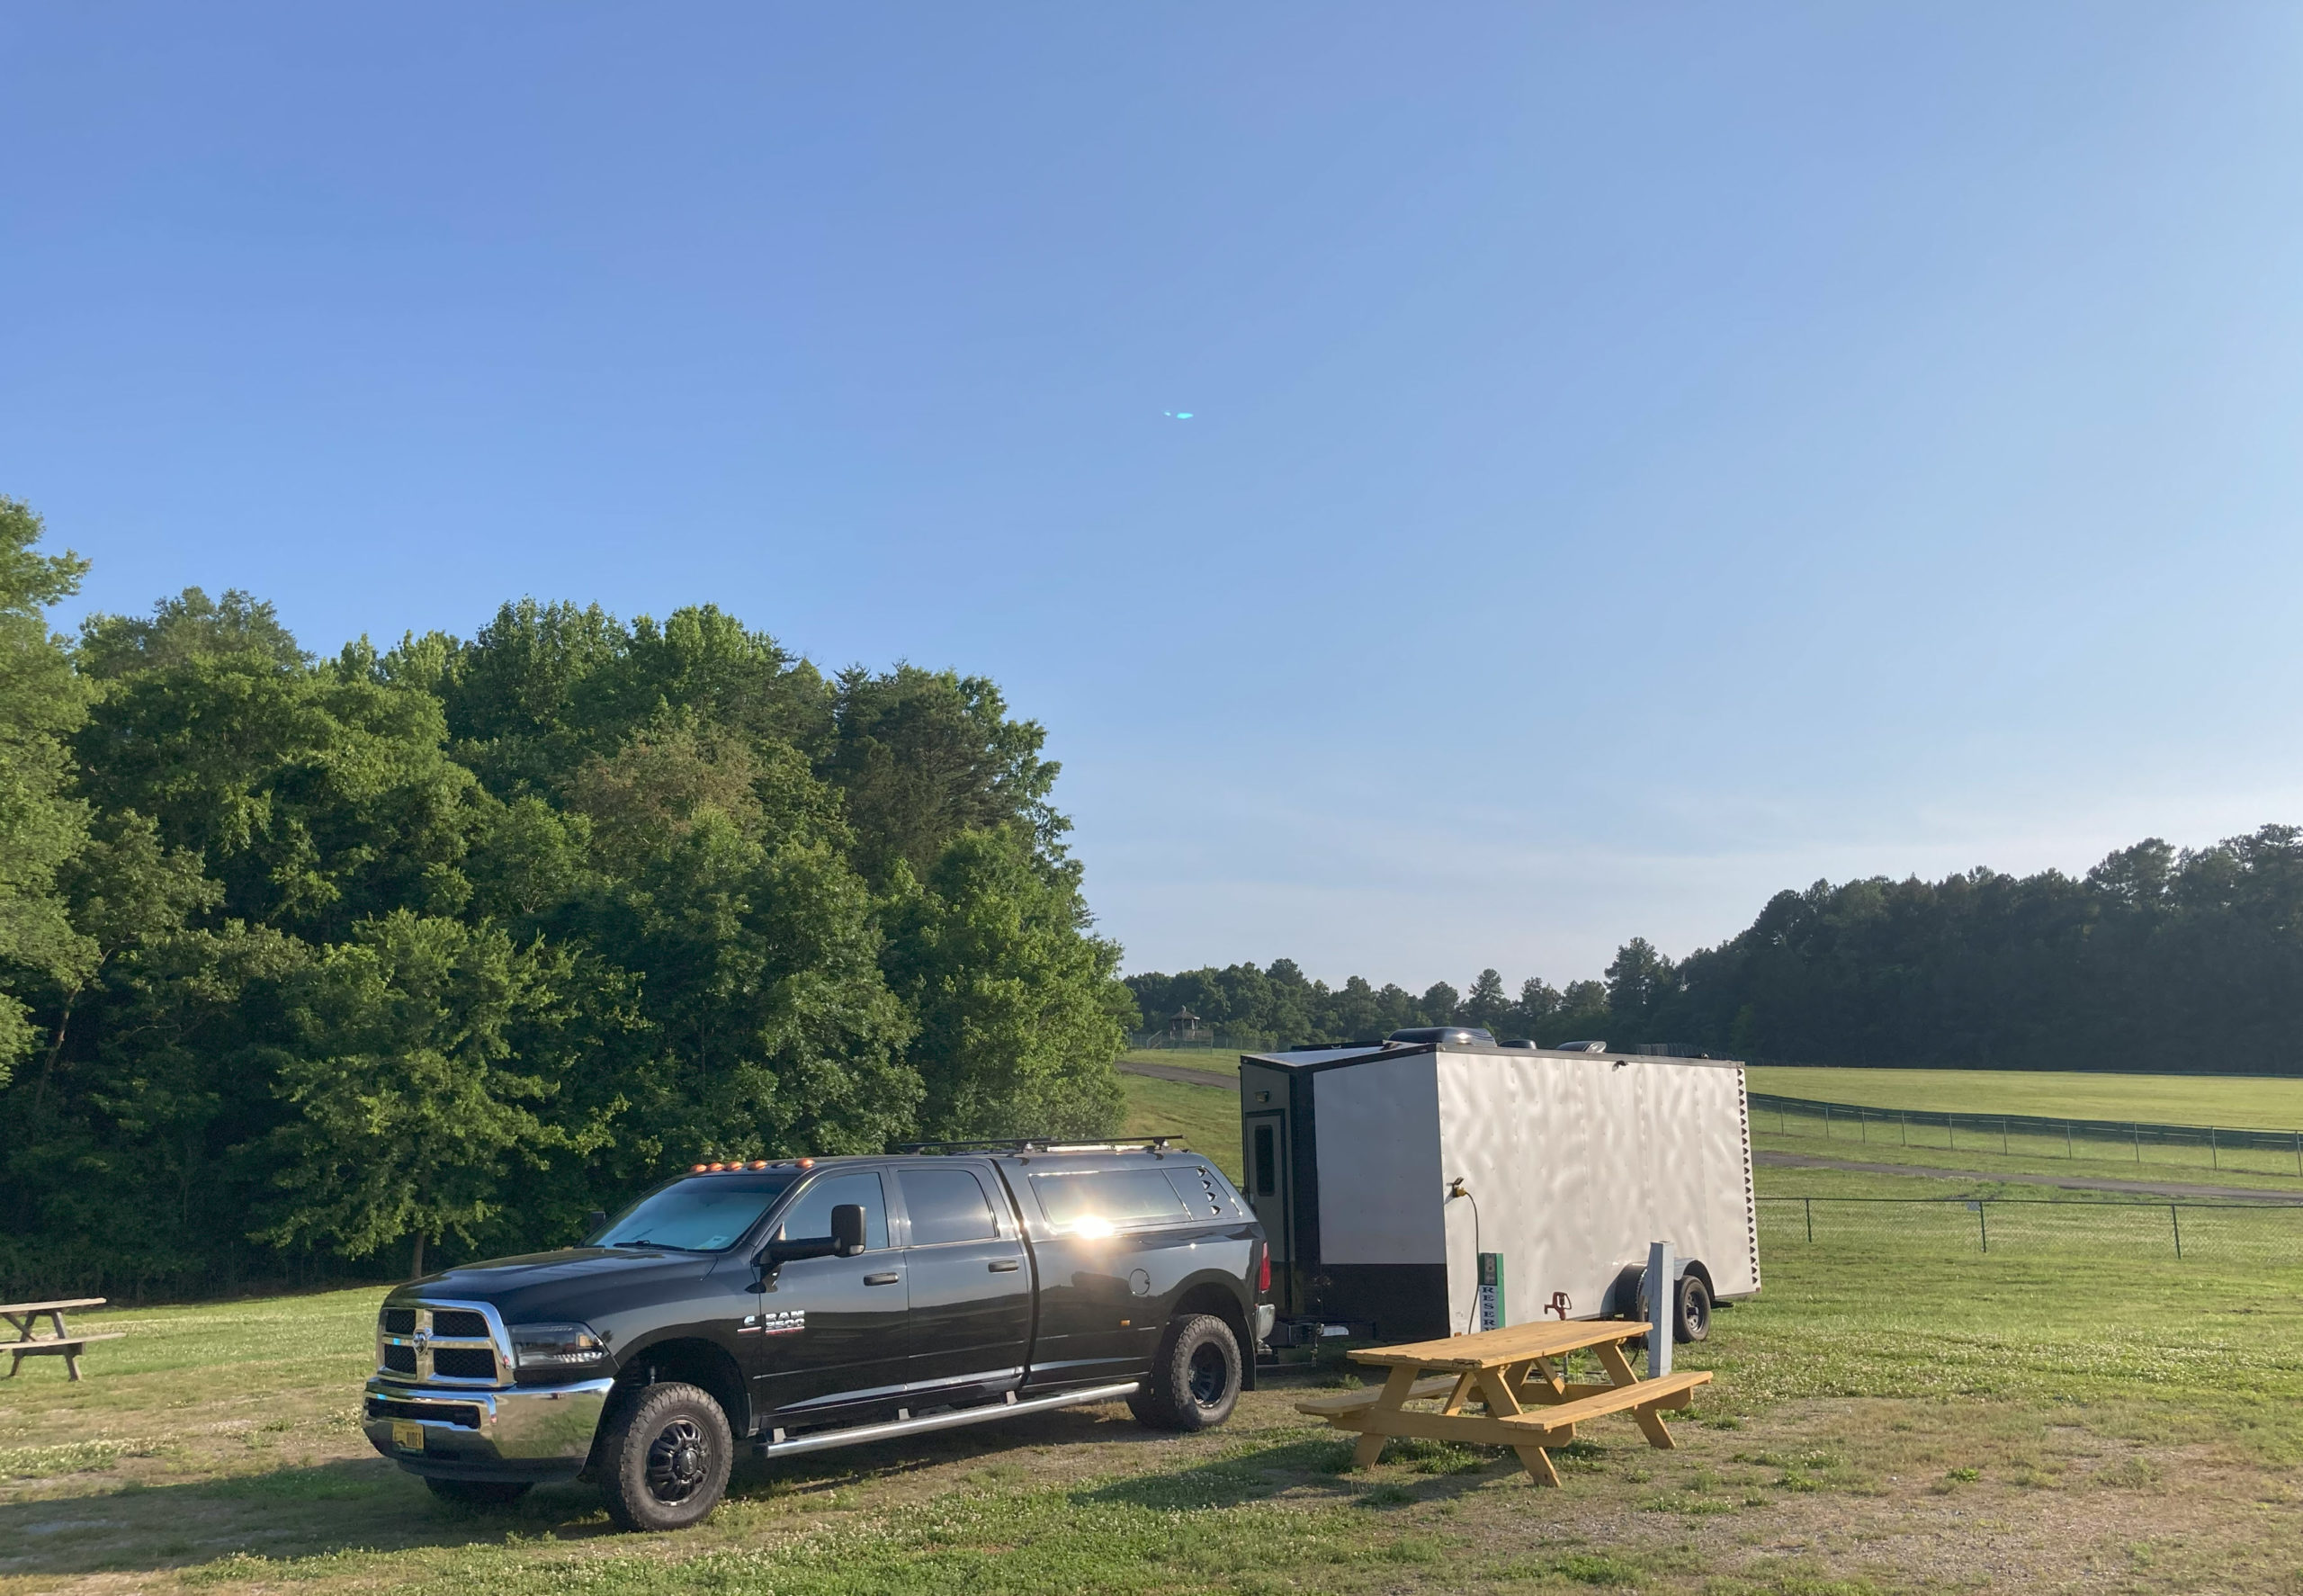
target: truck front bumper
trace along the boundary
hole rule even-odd
[[[581,1471],[614,1380],[605,1377],[561,1385],[488,1389],[424,1384],[380,1376],[366,1383],[363,1428],[377,1451],[414,1473],[439,1477],[534,1481],[571,1476]]]

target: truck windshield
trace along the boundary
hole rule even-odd
[[[734,1245],[798,1177],[797,1170],[713,1174],[679,1179],[640,1199],[590,1239],[594,1246],[655,1246],[697,1252],[717,1251]]]

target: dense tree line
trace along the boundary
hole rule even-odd
[[[1547,1045],[1573,1038],[1605,1038],[1609,1017],[1607,986],[1597,981],[1573,982],[1562,991],[1533,977],[1523,982],[1516,998],[1510,996],[1497,970],[1483,970],[1465,993],[1442,981],[1418,993],[1391,983],[1378,987],[1356,975],[1337,987],[1306,978],[1295,962],[1282,957],[1263,969],[1247,963],[1169,974],[1152,973],[1126,977],[1152,1036],[1164,1032],[1172,1018],[1186,1011],[1228,1043],[1250,1046],[1373,1040],[1401,1028],[1454,1023],[1485,1027],[1500,1037],[1535,1039]]]
[[[1037,724],[1012,718],[991,682],[909,668],[828,675],[709,605],[623,623],[598,607],[509,604],[470,640],[434,633],[316,659],[252,596],[189,590],[143,616],[94,615],[72,641],[50,633],[45,611],[75,590],[82,562],[40,552],[38,517],[0,499],[0,1277],[13,1288],[176,1289],[367,1260],[370,1268],[565,1241],[592,1206],[609,1206],[688,1160],[876,1150],[906,1137],[1110,1131],[1122,1106],[1111,1063],[1135,1014],[1113,943],[1093,935]]]
[[[1306,980],[1294,962],[1134,976],[1127,982],[1153,1027],[1186,1008],[1231,1039],[1251,1045],[1367,1039],[1403,1026],[1462,1022],[1548,1044],[1583,1036],[1622,1046],[1673,1042],[1726,1055],[1836,1064],[2181,1071],[2303,1073],[2303,828],[2269,825],[2200,849],[2178,849],[2156,838],[2115,852],[2078,879],[2053,870],[2021,878],[1981,868],[1935,882],[1877,877],[1777,893],[1746,930],[1676,963],[1637,937],[1621,947],[1601,980],[1573,982],[1560,991],[1532,978],[1510,999],[1496,970],[1483,971],[1466,995],[1442,982],[1419,995],[1354,977],[1338,988]]]

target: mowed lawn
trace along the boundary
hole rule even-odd
[[[129,1338],[98,1347],[81,1386],[46,1362],[0,1385],[0,1596],[130,1591],[807,1593],[1187,1592],[1500,1592],[1613,1587],[1712,1596],[1853,1596],[1926,1590],[2291,1592],[2303,1565],[2303,1517],[2295,1511],[2303,1439],[2290,1419],[2303,1394],[2303,1275],[2136,1260],[2117,1269],[2116,1289],[2077,1290],[2069,1260],[1931,1251],[1892,1242],[1776,1249],[1761,1297],[1722,1311],[1713,1340],[1680,1356],[1719,1376],[1676,1426],[1680,1449],[1652,1451],[1627,1421],[1594,1422],[1562,1457],[1564,1488],[1539,1492],[1504,1454],[1431,1444],[1401,1443],[1370,1473],[1349,1473],[1345,1443],[1291,1410],[1295,1394],[1351,1378],[1331,1367],[1293,1372],[1246,1398],[1231,1426],[1193,1438],[1145,1431],[1116,1405],[738,1470],[730,1502],[700,1529],[663,1538],[614,1535],[588,1487],[549,1486],[507,1511],[449,1508],[369,1450],[354,1423],[378,1290],[89,1316]]]
[[[1134,1049],[1122,1055],[1124,1062],[1172,1065],[1206,1072],[1237,1077],[1241,1053],[1237,1050],[1187,1049]]]
[[[1881,1107],[1976,1114],[2030,1115],[2280,1130],[2303,1129],[2303,1079],[1982,1071],[1758,1066],[1747,1071],[1750,1088],[1758,1092]],[[1133,1050],[1125,1060],[1237,1076],[1239,1054],[1235,1050]]]
[[[2303,1129],[2303,1080],[2207,1076],[2091,1074],[2062,1072],[1759,1066],[1747,1070],[1749,1087],[1756,1092],[1893,1109],[2106,1119],[2277,1130]]]
[[[1128,1106],[1125,1130],[1133,1135],[1180,1133],[1191,1149],[1211,1159],[1236,1183],[1243,1179],[1238,1091],[1123,1074]]]
[[[141,1591],[614,1593],[1185,1592],[1505,1592],[1611,1588],[1714,1596],[1880,1596],[1915,1591],[2292,1592],[2303,1580],[2303,1269],[2025,1245],[1982,1255],[1958,1233],[1871,1224],[1859,1205],[1806,1235],[1784,1213],[1763,1222],[1765,1291],[1719,1313],[1713,1339],[1678,1358],[1719,1376],[1675,1424],[1680,1449],[1653,1451],[1628,1421],[1600,1421],[1562,1456],[1563,1490],[1537,1491],[1505,1454],[1433,1444],[1399,1443],[1372,1472],[1349,1472],[1347,1444],[1291,1409],[1296,1394],[1356,1378],[1340,1360],[1270,1377],[1223,1430],[1187,1438],[1145,1431],[1118,1404],[738,1470],[728,1505],[705,1527],[673,1537],[616,1536],[588,1487],[549,1486],[507,1511],[448,1508],[370,1450],[354,1422],[380,1289],[85,1316],[129,1336],[92,1351],[86,1384],[68,1385],[52,1359],[0,1384],[0,1596]],[[1133,1113],[1236,1159],[1235,1100],[1228,1091],[1129,1078]],[[1824,1196],[1994,1195],[1992,1183],[1763,1169],[1761,1191]]]

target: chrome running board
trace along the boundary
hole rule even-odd
[[[772,1432],[775,1439],[755,1443],[757,1455],[775,1458],[961,1427],[1030,1413],[1122,1399],[1137,1394],[1141,1382],[1130,1381],[1028,1400],[1017,1400],[1011,1392],[1007,1401],[914,1418],[822,1431],[785,1440],[780,1429]]]

